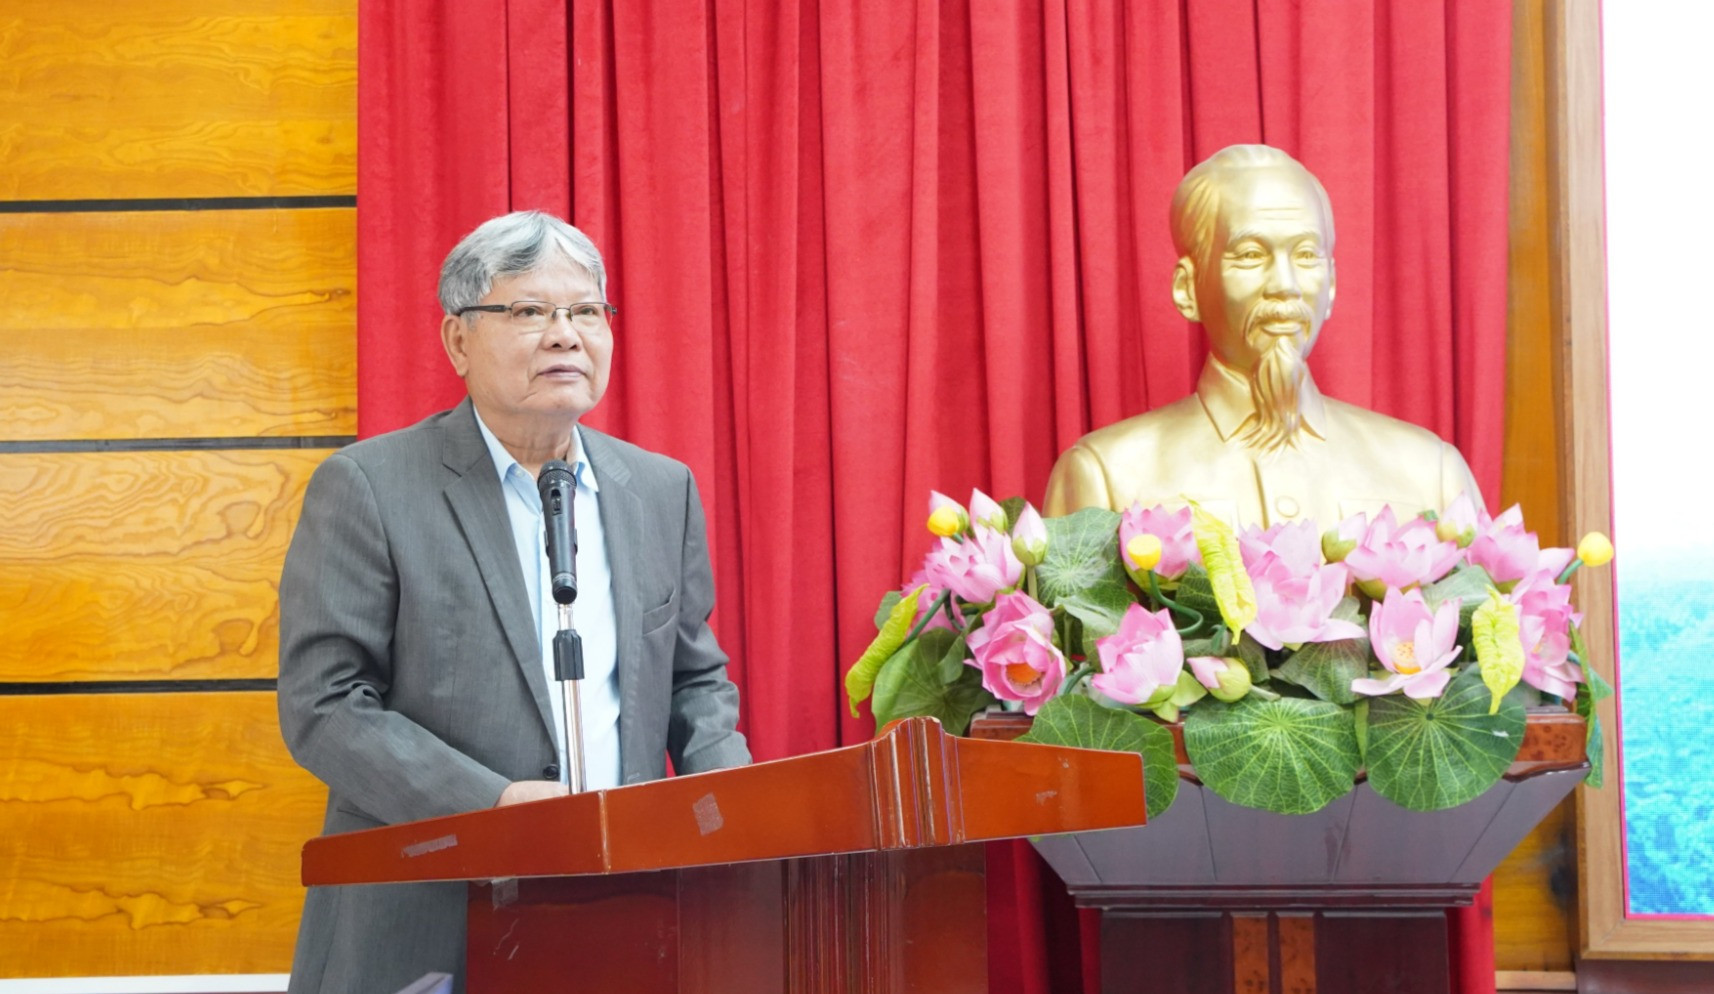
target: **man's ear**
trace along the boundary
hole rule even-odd
[[[1181,314],[1187,319],[1194,322],[1200,322],[1195,293],[1195,272],[1194,263],[1187,257],[1181,257],[1175,266],[1172,283],[1172,294],[1175,305]]]
[[[1336,268],[1333,259],[1329,256],[1328,263],[1328,280],[1326,314],[1327,319],[1331,317],[1332,308],[1336,297]]]
[[[469,363],[467,348],[467,339],[471,329],[462,318],[448,314],[443,317],[441,332],[443,347],[457,375],[462,378],[466,375]]]

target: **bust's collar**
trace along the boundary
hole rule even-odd
[[[1200,374],[1195,392],[1222,441],[1228,441],[1254,413],[1255,409],[1250,394],[1248,380],[1243,374],[1224,365],[1211,352]],[[1316,437],[1324,439],[1326,418],[1324,400],[1311,375],[1306,375],[1299,395],[1305,425]]]

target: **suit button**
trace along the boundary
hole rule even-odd
[[[558,780],[560,776],[560,767],[556,764],[549,764],[543,767],[542,774],[543,778],[547,780]]]

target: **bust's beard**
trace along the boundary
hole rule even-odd
[[[1303,426],[1301,403],[1302,386],[1307,376],[1307,367],[1299,342],[1307,338],[1313,316],[1307,303],[1290,300],[1265,300],[1252,310],[1246,321],[1245,338],[1261,354],[1248,380],[1254,411],[1239,434],[1240,441],[1261,452],[1273,452],[1287,446],[1294,446]],[[1281,321],[1298,321],[1303,329],[1302,335],[1276,336],[1263,330],[1262,325]]]

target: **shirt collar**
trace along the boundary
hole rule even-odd
[[[533,482],[529,474],[496,437],[486,424],[473,404],[472,411],[482,438],[489,451],[500,482],[506,486],[513,467],[517,468],[520,482],[528,483],[533,490]],[[573,467],[574,476],[579,487],[585,488],[592,493],[599,493],[597,477],[587,458],[579,426],[572,432],[571,457],[567,460]]]
[[[1255,412],[1247,379],[1241,374],[1229,368],[1210,353],[1198,379],[1196,393],[1222,441],[1228,441]],[[1300,406],[1305,425],[1317,438],[1325,439],[1325,410],[1324,399],[1311,376],[1306,374],[1300,393]]]

